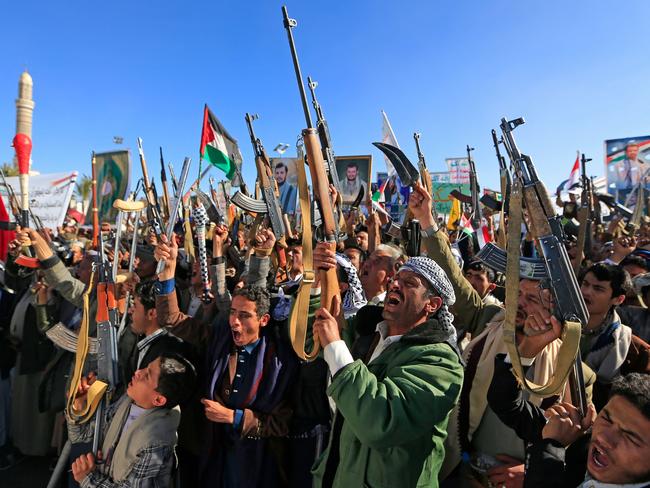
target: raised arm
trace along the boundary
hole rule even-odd
[[[428,237],[423,236],[422,243],[427,252],[428,257],[434,259],[440,267],[444,270],[453,286],[456,297],[454,308],[455,314],[458,320],[458,325],[474,335],[479,334],[486,322],[483,313],[486,307],[481,298],[464,276],[462,271],[451,252],[448,240],[443,231],[437,230],[438,226],[431,213],[432,203],[432,197],[420,183],[416,182],[414,186],[414,190],[409,200],[409,208],[413,213],[414,217],[419,221],[423,230],[428,233]]]
[[[179,309],[175,287],[175,277],[176,261],[178,253],[178,245],[173,237],[170,242],[163,234],[157,244],[154,253],[156,260],[164,260],[165,265],[158,277],[158,293],[156,297],[156,309],[158,321],[161,327],[167,327],[174,328],[174,334],[196,347],[200,346],[207,337],[208,333],[204,320],[196,319],[183,313]]]

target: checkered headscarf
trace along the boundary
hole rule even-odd
[[[453,326],[453,316],[449,310],[449,306],[453,305],[455,301],[455,294],[452,286],[444,270],[433,260],[427,257],[421,256],[412,257],[398,269],[400,271],[405,270],[417,273],[429,282],[435,291],[439,294],[442,299],[443,303],[434,316],[444,327],[454,334],[455,341],[455,329]]]

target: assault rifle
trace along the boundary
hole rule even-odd
[[[96,314],[98,350],[97,355],[97,380],[106,383],[107,388],[96,410],[96,419],[92,450],[96,456],[101,444],[101,437],[107,408],[110,402],[118,381],[117,331],[119,326],[118,312],[115,294],[115,283],[112,277],[111,265],[105,257],[103,238],[101,231],[98,236],[99,242],[99,263],[96,263],[96,270],[98,274],[97,289],[97,310]],[[117,260],[117,251],[115,257]]]
[[[574,264],[574,271],[576,275],[579,273],[582,261],[583,252],[588,257],[591,246],[591,238],[594,206],[592,190],[591,189],[591,181],[586,174],[586,165],[591,159],[586,157],[584,153],[581,154],[581,184],[582,188],[580,209],[578,211],[578,217],[579,225],[577,243],[577,252]]]
[[[561,363],[567,359],[572,359],[568,373],[572,402],[584,417],[587,407],[581,358],[579,349],[580,331],[588,322],[589,315],[567,252],[564,245],[565,236],[560,216],[556,214],[555,209],[546,189],[537,174],[531,158],[521,153],[516,144],[513,133],[516,127],[524,123],[524,119],[520,118],[509,121],[502,117],[500,127],[503,134],[503,142],[511,158],[513,169],[513,184],[511,202],[510,223],[514,222],[515,228],[508,233],[508,271],[514,270],[516,284],[518,276],[520,235],[516,227],[521,221],[521,214],[516,214],[515,210],[520,211],[522,200],[528,210],[530,221],[530,230],[539,243],[545,267],[546,277],[541,284],[552,292],[554,300],[553,313],[565,328],[562,347],[559,353],[558,370]],[[506,330],[504,338],[518,357],[512,362],[519,365],[518,377],[521,371],[513,325],[511,330]],[[553,376],[562,380],[559,386],[563,385],[565,371],[556,371]],[[524,377],[519,378],[527,389],[528,384]],[[518,290],[512,290],[511,294],[516,299]],[[506,312],[512,304],[507,301]],[[509,281],[514,277],[508,276]]]
[[[331,250],[335,250],[337,237],[337,216],[334,210],[329,190],[329,181],[318,131],[313,124],[292,31],[297,25],[297,20],[289,18],[287,8],[282,6],[283,22],[288,38],[296,78],[305,118],[306,126],[302,133],[306,155],[306,161],[309,167],[311,177],[314,201],[317,202],[322,222],[320,234]],[[314,278],[313,265],[310,258],[312,252],[307,252],[304,277],[290,318],[290,333],[294,349],[299,357],[303,359],[312,360],[317,356],[319,347],[318,336],[313,336],[314,346],[308,354],[304,349],[307,330],[307,314],[309,298],[309,289]],[[318,270],[321,287],[321,305],[334,313],[333,302],[340,294],[336,268],[326,270]],[[302,214],[305,223],[303,226],[303,248],[311,245],[311,225],[305,225],[309,223],[309,212],[306,208],[306,196],[307,186],[304,168],[301,165],[298,169],[299,177],[299,186]]]
[[[471,222],[472,226],[475,230],[479,231],[482,225],[482,214],[480,206],[480,186],[479,186],[477,173],[474,162],[471,156],[471,152],[475,149],[467,144],[466,148],[469,166],[470,189],[471,195],[472,217]]]
[[[500,182],[502,197],[502,204],[505,205],[505,202],[508,202],[511,185],[511,176],[505,159],[502,155],[499,149],[499,144],[504,142],[498,139],[496,130],[492,129],[491,133],[497,159],[499,163],[500,173]],[[504,214],[507,215],[507,204],[504,209]]]
[[[282,214],[282,209],[279,200],[279,193],[270,162],[261,141],[255,134],[252,123],[259,116],[246,113],[245,118],[255,155],[255,162],[257,169],[258,180],[262,196],[262,200],[257,200],[251,197],[244,195],[242,191],[237,191],[232,197],[232,202],[240,208],[246,211],[258,214],[266,214],[269,219],[272,230],[278,242],[282,242],[286,232],[285,225]]]
[[[313,105],[317,118],[317,129],[323,155],[323,159],[325,163],[330,184],[334,185],[338,195],[337,201],[334,203],[337,214],[339,214],[339,219],[336,220],[336,233],[340,233],[339,223],[340,225],[342,194],[340,188],[340,182],[336,165],[336,162],[332,146],[328,123],[324,117],[322,109],[316,97],[315,89],[319,84],[308,76],[307,79],[311,95]],[[361,198],[364,198],[362,193]]]

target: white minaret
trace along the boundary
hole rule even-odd
[[[33,80],[29,73],[25,70],[20,76],[18,93],[18,97],[15,102],[16,104],[16,133],[22,133],[32,137],[32,122],[33,112],[35,104],[33,100]]]

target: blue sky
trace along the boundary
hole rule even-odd
[[[443,171],[444,157],[463,156],[466,143],[472,145],[482,186],[498,187],[498,173],[489,132],[502,117],[524,116],[528,123],[516,132],[521,150],[534,158],[541,178],[552,188],[567,177],[578,148],[596,161],[589,174],[603,175],[603,139],[649,134],[650,68],[647,58],[650,3],[642,1],[610,2],[433,1],[397,2],[364,0],[355,2],[287,2],[290,16],[299,20],[294,32],[305,78],[308,74],[320,82],[318,92],[338,155],[373,154],[374,170],[384,170],[383,159],[370,143],[381,138],[381,108],[387,112],[402,148],[416,161],[412,131],[422,131],[422,147],[431,171]],[[254,165],[243,113],[259,113],[256,130],[269,152],[282,141],[293,145],[304,121],[278,1],[145,1],[75,2],[4,2],[0,24],[0,144],[0,163],[12,160],[10,143],[15,131],[15,101],[19,75],[26,66],[34,78],[34,168],[44,173],[75,169],[90,174],[90,151],[113,150],[112,136],[121,135],[134,157],[133,176],[140,177],[135,140],[142,136],[150,165],[157,164],[157,148],[162,144],[166,157],[179,168],[184,156],[192,156],[196,172],[203,103],[207,103],[239,142],[244,156],[244,174],[250,185],[254,178]]]

